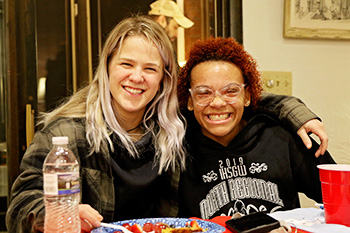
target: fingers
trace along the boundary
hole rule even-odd
[[[81,232],[89,232],[93,229],[96,228],[89,222],[87,222],[89,221],[85,219],[81,219]]]
[[[318,149],[315,154],[316,157],[320,157],[319,156],[324,154],[326,151],[328,147],[328,136],[324,130],[323,124],[321,124],[316,128],[316,127],[312,129],[309,130],[315,134],[315,135],[319,137],[320,141],[320,145]],[[321,123],[320,121],[319,123]]]
[[[306,128],[301,127],[297,132],[297,133],[301,138],[305,146],[309,149],[312,147],[312,143],[310,138],[305,129]]]
[[[284,227],[280,227],[278,228],[273,230],[268,233],[287,233],[288,232]]]
[[[328,147],[328,139],[327,135],[325,136],[321,136],[323,135],[319,136],[320,140],[321,141],[320,146],[317,151],[316,150],[315,156],[318,157],[321,155],[323,155],[326,151]]]
[[[79,214],[81,221],[81,227],[82,231],[86,231],[89,232],[93,229],[101,226],[101,222],[103,219],[103,218],[99,213],[99,212],[94,209],[89,205],[85,204],[79,204]]]
[[[323,123],[316,119],[311,119],[313,120],[310,120],[300,127],[300,128],[297,132],[298,135],[302,138],[303,142],[308,149],[310,149],[312,144],[310,139],[308,135],[308,133],[313,133],[318,137],[320,141],[320,145],[316,152],[315,151],[315,156],[318,157],[321,155],[323,155],[326,151],[328,147],[328,136],[325,131]]]

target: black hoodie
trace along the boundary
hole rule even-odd
[[[202,134],[199,125],[193,118],[189,122],[187,141],[191,155],[187,165],[187,170],[181,174],[179,192],[179,217],[198,217],[206,219],[221,215],[232,215],[237,212],[244,214],[260,211],[273,212],[277,210],[287,210],[300,207],[298,192],[304,193],[310,198],[322,203],[321,187],[317,165],[327,163],[335,163],[328,152],[316,159],[314,155],[318,147],[314,140],[312,149],[307,149],[300,138],[294,133],[288,131],[267,115],[261,114],[252,117],[243,116],[249,121],[245,126],[226,147],[207,137]]]

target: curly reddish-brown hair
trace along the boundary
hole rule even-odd
[[[253,57],[245,51],[243,46],[238,43],[234,38],[223,38],[219,37],[217,38],[210,38],[198,41],[193,44],[190,50],[188,59],[185,66],[181,68],[178,81],[178,95],[180,107],[186,110],[188,99],[190,95],[188,89],[190,88],[191,78],[191,72],[194,67],[200,63],[207,61],[228,61],[238,66],[242,71],[246,88],[250,92],[251,102],[250,107],[254,110],[257,106],[257,102],[261,96],[262,88],[260,76],[261,75],[257,68],[257,64]]]

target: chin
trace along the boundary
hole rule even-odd
[[[218,129],[220,130],[211,130],[207,131],[210,132],[208,133],[215,137],[224,137],[228,135],[230,131],[226,130],[228,129],[222,130]]]

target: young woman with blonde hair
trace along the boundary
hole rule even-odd
[[[109,34],[100,57],[100,61],[92,83],[76,93],[64,104],[55,110],[45,115],[42,122],[44,125],[43,129],[36,133],[33,142],[26,152],[21,164],[21,174],[15,182],[12,191],[12,199],[7,216],[7,224],[10,232],[26,232],[42,230],[44,211],[42,166],[45,158],[52,147],[51,138],[55,136],[68,136],[70,148],[78,158],[80,166],[81,188],[81,198],[80,213],[82,229],[88,231],[98,226],[103,217],[104,221],[109,222],[123,219],[174,215],[175,208],[170,200],[171,178],[165,171],[173,171],[184,166],[185,154],[183,143],[185,132],[184,121],[179,113],[176,91],[177,79],[177,65],[173,57],[174,53],[171,42],[161,26],[149,18],[138,16],[122,20]]]

